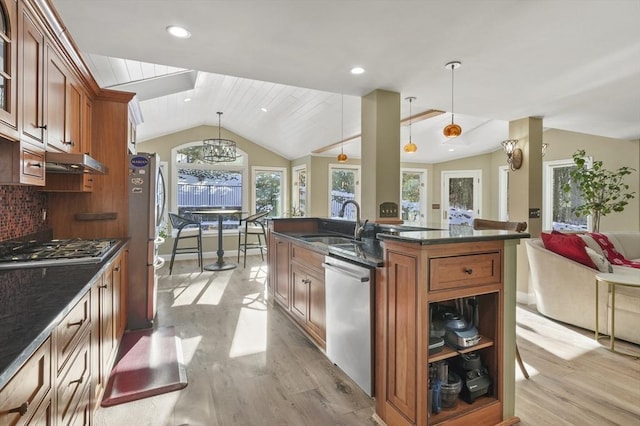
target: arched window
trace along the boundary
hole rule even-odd
[[[183,215],[187,212],[195,210],[218,209],[248,211],[248,154],[237,148],[237,159],[233,162],[209,163],[202,160],[201,151],[202,141],[182,144],[172,149],[172,171],[171,210]],[[208,217],[204,215],[197,215],[197,219],[202,221],[204,233],[212,233],[217,232],[218,222],[216,217]],[[237,230],[238,216],[223,217],[223,229]]]

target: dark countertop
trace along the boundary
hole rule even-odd
[[[397,233],[380,233],[376,236],[382,240],[390,240],[425,245],[451,243],[459,243],[477,241],[501,240],[529,238],[531,234],[525,233],[518,233],[509,231],[495,230],[474,230],[470,227],[452,227],[451,229],[435,230],[412,231]]]
[[[101,263],[0,270],[0,389],[2,389],[24,363],[52,332],[62,319],[88,291],[107,263],[124,247],[126,240],[122,240],[107,259]]]

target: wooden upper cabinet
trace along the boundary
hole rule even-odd
[[[84,105],[84,91],[79,83],[72,77],[68,75],[67,96],[67,111],[65,134],[65,144],[69,149],[70,152],[84,152],[84,142],[82,136],[82,113]]]
[[[43,85],[45,33],[32,17],[32,15],[23,2],[20,2],[19,17],[20,23],[19,27],[21,36],[18,43],[18,53],[20,61],[19,77],[20,121],[21,139],[28,142],[44,146],[45,142],[45,127],[43,108]]]
[[[51,45],[47,45],[45,55],[45,97],[44,101],[45,107],[46,137],[46,142],[47,150],[53,150],[67,152],[72,152],[73,142],[66,139],[67,120],[68,74],[65,64]]]
[[[80,119],[81,123],[81,145],[80,152],[83,152],[92,155],[92,122],[93,106],[93,102],[89,96],[85,92],[83,96],[83,101],[81,117]]]
[[[18,140],[17,87],[17,35],[18,30],[17,19],[17,3],[12,0],[0,0],[0,135],[14,140]]]

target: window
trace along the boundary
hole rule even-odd
[[[254,167],[253,170],[254,183],[253,188],[254,212],[270,211],[269,216],[276,217],[282,217],[286,203],[285,197],[286,193],[286,169],[282,168],[264,167]]]
[[[293,175],[292,183],[293,187],[292,196],[292,207],[291,216],[306,216],[307,212],[307,174],[306,165],[300,165],[302,166],[297,166],[292,169]]]
[[[546,230],[553,230],[586,231],[591,228],[591,218],[583,216],[578,217],[573,213],[573,209],[581,204],[580,194],[577,187],[572,187],[571,193],[565,193],[561,188],[566,182],[570,182],[570,172],[575,167],[575,163],[571,159],[554,161],[544,162],[543,169],[543,228]]]
[[[360,204],[360,166],[346,166],[334,164],[329,164],[329,186],[330,190],[329,199],[329,216],[333,218],[339,217],[339,212],[344,202],[348,200],[354,200]],[[344,218],[351,220],[356,220],[356,210],[354,204],[349,204],[345,209],[345,213]]]
[[[202,142],[191,142],[172,149],[173,166],[172,175],[173,191],[171,191],[172,211],[176,211],[180,214],[201,221],[205,233],[217,232],[218,222],[217,216],[197,215],[190,215],[189,211],[211,209],[248,210],[248,205],[246,193],[247,159],[246,153],[237,149],[238,158],[233,162],[216,163],[212,164],[202,161],[201,148]],[[223,218],[223,229],[237,229],[239,218],[234,214]]]

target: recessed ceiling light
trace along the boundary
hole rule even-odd
[[[364,68],[360,67],[353,67],[350,71],[352,74],[357,75],[361,74],[365,72]]]
[[[191,37],[191,33],[186,29],[182,27],[178,26],[172,25],[166,28],[167,32],[168,32],[175,37],[180,38],[186,39]]]
[[[185,102],[189,102],[193,99],[192,98],[188,98],[188,97],[182,100]]]
[[[448,149],[449,152],[452,152],[456,150],[453,148]]]
[[[262,112],[266,112],[269,110],[267,108],[263,107],[261,109]]]

